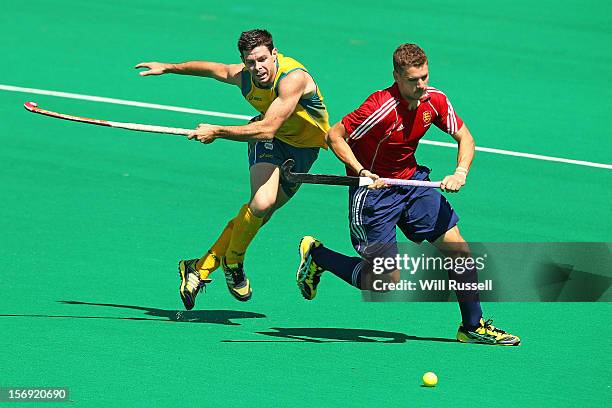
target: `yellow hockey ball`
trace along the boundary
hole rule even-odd
[[[432,372],[427,372],[423,375],[422,379],[423,381],[423,385],[427,387],[435,387],[438,381],[438,378],[436,374]]]

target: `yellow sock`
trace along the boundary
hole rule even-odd
[[[242,207],[240,212],[234,220],[234,224],[229,245],[225,255],[227,264],[243,263],[244,257],[247,248],[255,236],[260,227],[262,226],[264,219],[259,217],[255,216],[247,205]]]
[[[237,217],[228,222],[228,223],[216,241],[208,251],[200,258],[196,264],[196,267],[200,275],[200,279],[206,279],[210,273],[217,269],[220,265],[220,259],[225,255],[230,242],[231,237],[234,224]],[[240,210],[239,215],[243,212],[245,205]]]

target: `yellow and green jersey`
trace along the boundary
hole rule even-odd
[[[277,132],[275,137],[294,147],[321,147],[326,148],[324,137],[330,127],[328,112],[323,102],[323,97],[317,85],[316,93],[310,99],[300,99],[294,111]],[[245,67],[242,72],[242,93],[245,98],[255,109],[264,114],[277,96],[280,81],[292,71],[301,70],[308,72],[302,64],[292,58],[277,54],[277,71],[274,82],[270,88],[260,88],[255,85],[251,75]]]

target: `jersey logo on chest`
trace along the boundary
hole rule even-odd
[[[431,111],[427,111],[429,110],[425,111],[424,111],[422,116],[424,127],[429,126],[431,123],[432,115]]]

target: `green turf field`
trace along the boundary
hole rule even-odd
[[[201,122],[239,124],[239,120],[0,90],[0,176],[1,206],[0,386],[68,386],[72,405],[88,407],[179,406],[294,406],[329,407],[494,405],[499,406],[609,406],[612,380],[610,303],[487,303],[484,314],[524,340],[520,347],[506,348],[459,344],[453,340],[460,317],[455,303],[364,303],[358,292],[332,276],[324,276],[315,302],[304,302],[296,288],[297,246],[301,235],[312,234],[331,247],[353,255],[348,236],[345,189],[308,185],[263,229],[250,248],[246,268],[254,288],[253,300],[243,305],[229,296],[221,275],[198,298],[196,310],[181,313],[176,261],[201,255],[249,195],[246,145],[222,140],[206,146],[171,136],[140,133],[67,122],[28,114],[21,106],[30,99],[51,110],[105,119],[192,128]],[[290,3],[273,0],[260,6],[252,2],[194,1],[179,5],[157,0],[79,2],[33,0],[4,4],[0,13],[1,85],[50,90],[246,115],[254,114],[237,89],[209,79],[175,76],[140,78],[132,67],[142,61],[176,62],[193,59],[239,62],[235,42],[241,31],[258,27],[269,28],[280,51],[305,63],[321,87],[334,123],[372,92],[391,84],[391,52],[402,42],[422,44],[430,59],[431,85],[446,91],[480,146],[612,165],[609,102],[612,98],[611,75],[612,8],[607,1],[517,1],[503,7],[475,2],[435,1],[420,5],[391,0],[374,5],[368,1]],[[608,169],[479,152],[464,190],[450,199],[460,215],[462,234],[472,242],[610,242],[612,170]],[[416,157],[439,179],[454,169],[455,149],[422,144]],[[339,173],[343,170],[331,153],[321,153],[314,171]],[[422,373],[436,371],[441,381],[433,390],[419,387]],[[452,141],[446,134],[431,130],[428,140]]]

